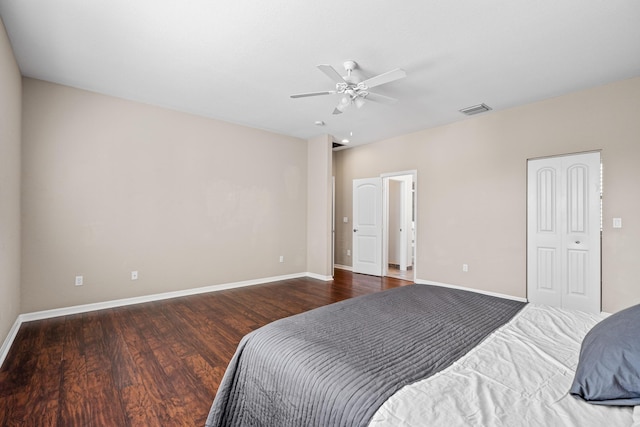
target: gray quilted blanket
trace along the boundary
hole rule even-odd
[[[450,365],[511,318],[523,307],[525,303],[458,290],[426,285],[411,285],[343,301],[274,322],[250,333],[242,339],[220,385],[205,426],[278,426],[365,426],[384,401],[403,386],[428,377]]]

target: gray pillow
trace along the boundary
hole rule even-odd
[[[597,324],[587,333],[582,343],[577,370],[570,392],[573,395],[593,404],[624,406],[640,405],[640,304],[615,313]]]

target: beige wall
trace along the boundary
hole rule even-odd
[[[307,271],[316,275],[327,278],[333,275],[331,268],[331,227],[332,191],[332,138],[328,135],[322,135],[308,140],[308,175],[307,198],[308,202],[307,209]]]
[[[527,159],[536,157],[601,149],[604,172],[603,204],[604,224],[602,250],[603,310],[611,312],[640,302],[640,283],[635,268],[640,257],[640,161],[640,77],[519,107],[475,117],[460,122],[342,151],[336,153],[337,218],[351,217],[351,183],[353,179],[377,176],[383,173],[416,169],[418,173],[417,192],[418,205],[416,278],[526,298],[526,175]],[[336,264],[352,265],[345,251],[351,248],[351,225],[337,221]],[[612,217],[622,217],[623,229],[612,229]],[[469,272],[462,273],[462,263],[469,264]]]
[[[6,338],[19,313],[20,305],[20,185],[21,139],[21,77],[3,24],[0,18],[0,206],[0,346]]]
[[[336,218],[349,217],[349,223],[336,221],[336,264],[352,265],[345,251],[351,248],[351,179],[413,169],[418,170],[417,279],[453,284],[522,297],[526,296],[526,159],[534,157],[601,149],[604,166],[603,310],[611,312],[640,301],[640,290],[633,267],[640,254],[634,243],[640,238],[640,226],[635,218],[640,210],[640,193],[634,190],[640,183],[640,123],[640,77],[395,138],[330,154],[323,149],[328,136],[306,141],[30,79],[23,79],[23,166],[22,313],[39,310],[309,271],[329,275],[330,255],[308,223],[330,231],[329,217],[317,218],[314,212],[324,212],[331,193],[315,198],[312,193],[330,183],[331,169],[336,175]],[[13,90],[13,97],[1,97],[2,119],[14,124],[0,129],[14,136],[2,139],[2,174],[19,175],[20,78],[5,37],[2,41],[0,84]],[[3,247],[15,248],[4,260],[15,267],[2,270],[2,316],[0,326],[7,330],[17,314],[20,240],[10,235],[19,229],[19,203],[7,203],[12,213],[2,216]],[[18,184],[0,187],[0,197],[18,200]],[[623,217],[624,229],[611,229],[611,217]],[[85,286],[74,287],[74,276],[84,275]],[[139,270],[140,280],[129,280],[131,270]],[[462,263],[470,264],[468,274],[461,271]]]
[[[306,272],[307,143],[302,140],[26,78],[23,82],[23,216],[22,311],[28,312],[240,281]],[[74,287],[75,275],[84,275],[84,286]],[[129,273],[134,270],[139,271],[139,280],[131,282]],[[284,255],[285,263],[279,263],[279,255]]]

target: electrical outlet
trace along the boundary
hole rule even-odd
[[[279,262],[282,263],[284,263],[284,257],[282,254],[279,258]]]
[[[463,264],[462,267],[462,271],[464,272],[468,272],[469,267],[468,264]]]
[[[76,276],[75,279],[75,286],[83,286],[83,276]]]
[[[131,280],[138,280],[138,271],[132,271],[131,274]]]

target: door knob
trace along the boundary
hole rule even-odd
[[[575,241],[576,244],[580,244],[582,242],[578,241]]]
[[[357,232],[357,229],[353,229],[354,232]]]

